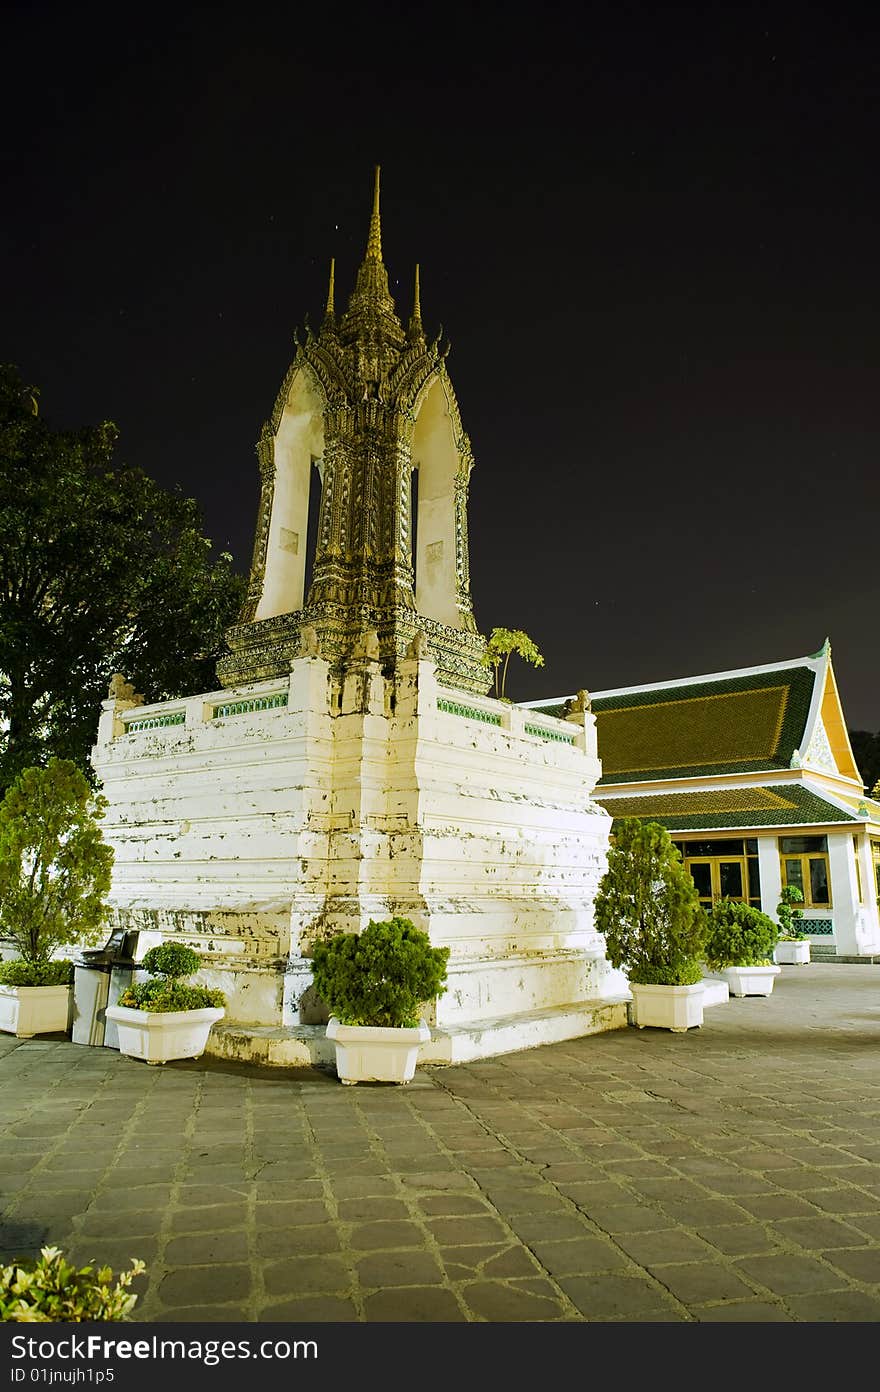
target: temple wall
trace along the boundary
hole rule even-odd
[[[93,761],[109,803],[104,833],[116,852],[111,901],[118,918],[145,934],[140,948],[177,934],[205,955],[200,979],[225,989],[232,1023],[292,1026],[318,1019],[307,956],[315,940],[337,930],[356,931],[373,918],[404,914],[451,949],[448,992],[439,1001],[437,1024],[493,1018],[599,997],[622,987],[605,960],[602,939],[593,928],[592,901],[604,867],[610,818],[590,797],[599,772],[592,715],[575,725],[437,686],[432,661],[402,661],[393,679],[383,677],[378,662],[352,663],[340,688],[320,658],[301,658],[292,663],[290,678],[144,708],[106,701]]]

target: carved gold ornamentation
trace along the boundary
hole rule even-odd
[[[413,310],[406,333],[396,312],[382,258],[378,173],[377,169],[366,252],[345,312],[338,318],[335,306],[335,269],[332,263],[322,328],[300,340],[257,449],[263,485],[248,595],[238,623],[226,633],[229,654],[218,663],[219,678],[226,686],[282,674],[300,650],[300,631],[305,627],[315,630],[321,654],[337,666],[353,655],[365,630],[377,632],[380,660],[388,668],[405,655],[417,632],[423,631],[441,681],[480,694],[488,689],[490,675],[481,661],[486,641],[477,633],[469,587],[467,496],[473,458],[444,360],[449,347],[441,348],[442,332],[428,345],[422,328],[417,269]],[[306,373],[323,411],[324,446],[321,502],[311,586],[301,611],[255,621],[264,582],[274,487],[274,443],[296,373]],[[459,462],[454,491],[455,599],[459,628],[421,617],[415,610],[411,509],[412,435],[421,406],[438,381],[443,391]]]

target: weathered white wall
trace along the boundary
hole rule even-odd
[[[201,979],[221,985],[230,996],[229,1019],[243,1024],[292,1025],[315,1019],[307,953],[315,939],[334,930],[356,931],[371,919],[401,913],[428,930],[434,943],[450,946],[449,990],[438,1003],[439,1024],[484,1020],[597,998],[622,989],[593,926],[592,901],[605,864],[610,817],[590,799],[599,772],[592,715],[580,726],[437,687],[432,661],[401,662],[393,681],[383,678],[378,663],[364,660],[348,668],[340,692],[319,657],[295,660],[288,683],[273,681],[160,706],[131,708],[107,701],[93,758],[110,805],[104,832],[117,851],[111,902],[125,922],[153,935],[181,934],[206,954]],[[212,718],[215,707],[253,698],[277,698],[286,688],[288,706]],[[187,723],[121,734],[127,723],[168,717],[184,710]],[[527,722],[572,744],[526,732]]]

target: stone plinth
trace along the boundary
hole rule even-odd
[[[402,659],[389,677],[372,659],[352,660],[338,679],[322,658],[305,656],[292,662],[289,676],[152,707],[106,702],[93,761],[109,803],[104,832],[116,853],[111,901],[118,920],[142,933],[141,948],[173,936],[201,951],[205,964],[198,978],[227,992],[226,1034],[299,1031],[309,1040],[325,1017],[311,987],[309,952],[315,941],[337,931],[357,931],[371,919],[403,914],[451,949],[447,991],[430,1020],[440,1056],[476,1057],[625,1023],[625,1012],[592,1010],[627,995],[625,981],[609,967],[591,915],[593,899],[604,868],[610,818],[590,797],[600,771],[591,714],[566,722],[437,685],[433,660]]]

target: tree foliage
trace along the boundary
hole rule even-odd
[[[701,979],[700,958],[705,940],[706,922],[696,889],[664,826],[631,818],[615,823],[614,839],[608,853],[608,866],[595,901],[595,925],[605,938],[608,957],[614,967],[625,969],[631,981],[641,984],[688,985]]]
[[[222,651],[223,632],[238,614],[246,581],[234,573],[228,552],[213,559],[211,543],[204,537],[197,503],[178,492],[168,492],[142,472],[112,463],[117,429],[109,422],[77,431],[54,431],[37,413],[38,394],[11,365],[0,365],[0,788],[7,786],[23,767],[44,763],[53,755],[72,759],[85,769],[111,674],[121,671],[148,700],[161,700],[209,689],[215,684],[214,661]]]
[[[880,791],[880,739],[880,732],[873,733],[862,730],[849,730],[848,734],[853,754],[863,782],[867,790],[877,795],[874,790]]]
[[[486,652],[483,659],[484,665],[490,668],[494,673],[495,695],[498,699],[505,699],[506,678],[511,655],[515,654],[531,665],[537,667],[544,666],[544,659],[533,640],[523,630],[511,630],[504,628],[493,628],[487,643]]]
[[[96,1269],[91,1265],[78,1268],[65,1261],[60,1248],[42,1247],[40,1258],[34,1263],[14,1263],[0,1268],[0,1320],[14,1322],[81,1322],[126,1320],[139,1298],[128,1289],[133,1279],[145,1272],[145,1263],[132,1257],[130,1268],[115,1278],[112,1269],[106,1266]]]
[[[71,761],[52,758],[46,767],[23,770],[0,804],[0,935],[10,939],[26,964],[45,965],[58,947],[95,941],[109,916],[104,897],[110,889],[113,849],[104,843],[99,822],[107,801],[94,795],[84,774]]]

